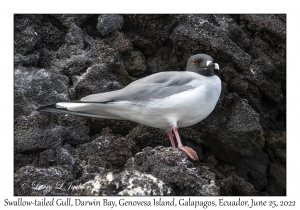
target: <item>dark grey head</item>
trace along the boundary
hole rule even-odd
[[[210,56],[205,54],[198,54],[190,57],[187,63],[187,66],[186,71],[190,71],[198,73],[204,76],[213,76],[214,74],[214,70],[219,70],[219,65],[216,63],[214,63],[214,59]]]

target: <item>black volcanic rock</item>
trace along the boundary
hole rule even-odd
[[[215,183],[215,174],[209,171],[209,168],[205,166],[200,166],[196,167],[187,159],[187,155],[178,149],[159,147],[154,148],[146,147],[143,151],[137,154],[132,158],[128,160],[125,166],[126,170],[137,170],[146,173],[151,174],[161,180],[173,189],[176,195],[184,196],[191,195],[197,195],[195,196],[204,195],[218,195],[218,188]]]
[[[253,196],[267,195],[282,196],[286,194],[286,15],[268,14],[201,15],[195,14],[174,15],[170,14],[155,15],[149,14],[60,14],[42,15],[19,14],[14,17],[14,196],[37,195],[79,195],[173,195],[194,196],[192,195]],[[214,110],[207,118],[195,125],[179,129],[183,144],[194,148],[199,157],[199,161],[191,161],[181,150],[172,148],[166,132],[128,121],[108,120],[61,114],[36,112],[37,108],[59,102],[78,100],[86,95],[120,89],[140,78],[157,72],[184,70],[190,55],[204,53],[211,55],[220,66],[220,70],[216,73],[222,81],[222,90],[220,98]],[[35,185],[42,182],[43,186]]]
[[[96,26],[99,33],[104,36],[105,35],[109,35],[107,34],[112,33],[122,28],[123,20],[123,16],[121,15],[99,15],[98,20],[97,26]]]

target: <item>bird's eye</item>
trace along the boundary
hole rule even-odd
[[[192,61],[193,65],[197,65],[198,63],[198,61],[196,60],[194,60]]]

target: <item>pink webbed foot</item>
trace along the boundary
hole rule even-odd
[[[175,134],[177,140],[178,146],[178,148],[185,152],[192,160],[198,160],[198,158],[197,154],[192,148],[185,146],[182,145],[178,131],[178,127],[176,126],[172,126],[172,128]],[[170,138],[170,135],[169,136]],[[173,147],[173,144],[172,145]]]
[[[191,148],[186,146],[182,146],[178,148],[180,149],[186,153],[192,160],[198,160],[198,158],[197,153]]]

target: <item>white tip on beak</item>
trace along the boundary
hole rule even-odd
[[[215,64],[215,69],[218,70],[219,70],[219,66],[216,62]]]

